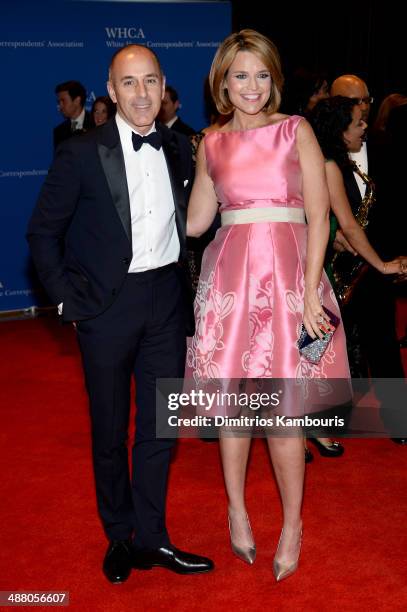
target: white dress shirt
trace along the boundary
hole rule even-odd
[[[115,114],[124,156],[130,205],[133,256],[129,269],[129,273],[140,272],[157,268],[178,261],[180,252],[180,246],[175,219],[175,210],[170,179],[163,149],[157,150],[145,142],[137,153],[132,146],[132,129],[129,125],[120,115]],[[155,125],[149,132],[155,131]]]
[[[169,128],[171,128],[174,123],[178,120],[178,116],[176,114],[173,118],[168,121],[165,125]]]
[[[363,142],[360,151],[353,153],[349,154],[350,159],[356,163],[363,173],[368,174],[368,166],[367,149],[366,142]],[[355,178],[362,198],[365,196],[366,189],[366,185],[365,183],[358,174],[354,173]]]
[[[82,130],[83,128],[84,121],[85,117],[85,108],[83,108],[81,114],[75,119],[71,119],[71,127],[73,122],[75,125],[75,130]]]

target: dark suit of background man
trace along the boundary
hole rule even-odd
[[[165,501],[172,440],[155,439],[155,384],[158,377],[181,378],[184,370],[186,337],[186,307],[182,287],[182,268],[177,262],[185,258],[186,205],[192,177],[190,146],[185,138],[155,122],[164,92],[164,79],[156,56],[143,46],[130,45],[114,54],[109,73],[108,91],[117,108],[117,115],[106,124],[80,137],[70,139],[60,145],[30,222],[28,234],[32,255],[41,279],[53,301],[61,306],[64,320],[76,322],[90,404],[94,467],[98,509],[110,543],[103,564],[105,574],[112,583],[128,579],[132,566],[141,569],[161,566],[180,573],[204,572],[213,568],[211,560],[180,551],[171,545],[165,523]],[[133,373],[137,384],[136,438],[132,456],[133,472],[130,480],[126,442],[128,432],[130,384]]]
[[[84,107],[86,99],[86,91],[83,85],[77,81],[67,81],[56,86],[55,91],[57,97],[59,110],[66,120],[54,128],[54,147],[64,140],[78,134],[85,132],[94,127],[94,123],[91,114],[86,111]]]
[[[187,136],[190,136],[196,133],[194,129],[182,121],[177,115],[177,111],[180,106],[179,97],[177,91],[172,86],[166,85],[164,98],[161,103],[161,108],[158,116],[159,120],[169,128]]]

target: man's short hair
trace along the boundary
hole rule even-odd
[[[86,98],[86,90],[83,85],[79,82],[74,80],[70,80],[59,84],[55,88],[55,93],[57,94],[66,91],[68,92],[72,100],[79,96],[81,100],[81,104],[82,108],[85,104]]]
[[[167,92],[168,92],[170,98],[173,103],[177,102],[179,99],[179,97],[177,91],[170,85],[166,85],[165,90]]]

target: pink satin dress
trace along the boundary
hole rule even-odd
[[[196,332],[188,348],[186,375],[197,383],[220,378],[349,378],[349,371],[344,330],[340,324],[321,361],[316,366],[300,356],[297,344],[302,323],[307,231],[306,222],[267,222],[223,225],[205,251],[195,304]],[[296,131],[302,117],[292,116],[278,123],[251,130],[209,133],[204,140],[208,172],[213,181],[221,212],[244,209],[278,207],[303,209],[302,176],[296,144]],[[318,289],[323,305],[340,317],[339,307],[327,276],[324,272]]]

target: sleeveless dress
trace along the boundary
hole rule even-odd
[[[264,222],[223,224],[205,251],[195,303],[196,332],[187,350],[186,378],[194,379],[196,385],[213,379],[308,378],[349,378],[345,336],[342,323],[337,329],[321,361],[316,366],[300,356],[297,344],[301,328],[303,312],[304,280],[307,239],[307,226],[305,222]],[[212,179],[222,214],[245,209],[278,208],[303,210],[302,176],[296,144],[296,130],[302,118],[294,115],[278,123],[244,131],[214,132],[207,134],[204,141],[208,173]],[[327,276],[324,271],[318,290],[323,305],[340,318],[339,307]]]

